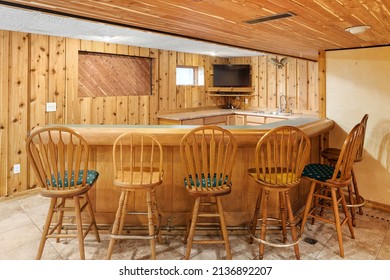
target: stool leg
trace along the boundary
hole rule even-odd
[[[259,217],[260,208],[261,202],[263,188],[259,188],[259,191],[256,203],[253,219],[249,225],[250,232],[249,243],[252,244],[253,242],[253,236],[255,235],[256,231],[257,224]]]
[[[195,199],[195,203],[193,208],[191,222],[189,230],[189,232],[187,240],[187,245],[185,259],[188,260],[189,260],[191,252],[196,225],[197,218],[199,210],[200,201],[200,197],[198,197]]]
[[[285,193],[286,199],[287,209],[290,225],[293,242],[297,241],[298,237],[297,230],[295,225],[293,213],[291,204],[289,192],[287,190]],[[300,255],[299,246],[297,243],[295,246],[294,244],[294,248],[296,259],[298,260],[300,259]]]
[[[220,197],[216,197],[217,208],[218,210],[220,222],[221,230],[224,241],[226,253],[227,254],[226,259],[231,260],[232,258],[230,246],[230,244],[226,227],[226,225],[223,207],[221,202],[221,198]]]
[[[126,192],[124,191],[122,191],[120,197],[118,207],[116,212],[115,219],[111,233],[113,235],[117,235],[119,230],[120,222],[124,206],[124,202],[126,194]],[[106,259],[111,259],[113,248],[115,244],[115,239],[111,237],[110,240]]]
[[[87,203],[87,210],[89,214],[90,220],[90,222],[93,228],[96,240],[100,243],[101,240],[100,239],[99,233],[96,222],[92,207],[92,205],[91,205],[88,193],[87,192],[84,196]]]
[[[264,190],[264,195],[262,201],[262,214],[261,229],[260,238],[261,240],[265,240],[267,225],[267,210],[268,204],[269,192],[268,190]],[[259,259],[263,259],[265,246],[262,242],[260,242],[259,247]]]
[[[54,209],[57,203],[57,198],[51,198],[49,207],[48,212],[45,223],[41,238],[40,244],[38,250],[37,257],[36,255],[36,260],[40,260],[42,256],[47,237],[46,237],[49,230],[54,211]]]
[[[61,234],[63,220],[64,212],[63,210],[59,210],[58,217],[57,235]],[[66,198],[61,198],[60,204],[55,206],[57,207],[59,206],[60,208],[65,207],[65,204]],[[60,242],[60,238],[56,238],[56,243],[58,243]]]
[[[303,234],[304,230],[304,229],[308,215],[309,212],[311,207],[313,196],[314,191],[316,186],[316,182],[314,181],[312,181],[310,187],[309,193],[307,199],[301,224],[301,234]]]
[[[156,193],[154,188],[151,192],[152,197],[153,209],[154,218],[156,222],[155,224],[157,225],[157,240],[159,244],[162,244],[162,237],[161,228],[162,218],[158,205],[156,198]]]
[[[122,235],[123,233],[123,229],[124,227],[127,210],[128,202],[130,194],[130,192],[129,191],[125,191],[125,194],[122,207],[121,209],[121,213],[119,225],[119,229],[117,234]]]
[[[75,196],[74,199],[74,204],[76,216],[77,232],[79,245],[80,255],[81,260],[85,260],[84,240],[84,236],[82,223],[81,210],[80,205],[79,196]]]
[[[356,175],[353,168],[352,169],[352,174],[353,186],[356,199],[357,204],[358,204],[362,203],[361,198],[358,187]],[[359,208],[359,214],[362,215],[363,215],[363,208],[361,205]]]
[[[338,207],[337,196],[336,191],[334,187],[329,188],[331,192],[333,211],[337,235],[339,246],[340,256],[343,257],[344,257],[344,253],[342,235],[342,231],[341,227],[339,214]]]
[[[285,204],[285,193],[283,192],[279,192],[279,202],[280,216],[282,227],[283,242],[284,244],[287,240],[287,236],[286,221],[286,212],[284,204]]]
[[[347,186],[348,190],[348,194],[349,200],[350,205],[351,205],[355,204],[354,200],[355,201],[353,192],[352,187],[353,189],[352,183]],[[355,209],[352,205],[352,207],[350,207],[351,218],[353,226],[356,226],[356,224]]]
[[[338,188],[339,195],[341,199],[342,204],[342,208],[346,219],[347,219],[347,225],[348,225],[351,236],[351,238],[355,239],[354,231],[350,215],[349,214],[348,209],[346,205],[346,202],[344,194],[341,188]]]
[[[153,211],[152,200],[151,196],[151,192],[149,189],[147,192],[147,196],[146,201],[147,199],[148,217],[148,227],[150,240],[151,254],[151,259],[154,260],[156,259],[156,240],[154,236],[154,230]]]

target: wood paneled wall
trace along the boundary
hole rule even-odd
[[[229,59],[170,51],[144,48],[67,38],[0,30],[0,198],[23,193],[35,187],[35,179],[28,166],[25,148],[25,137],[32,128],[49,124],[157,124],[156,111],[222,105],[225,99],[219,97],[209,97],[205,91],[210,83],[209,72],[213,63],[239,63],[244,61],[253,65],[253,77],[255,85],[255,97],[251,102],[252,106],[273,108],[278,106],[278,96],[284,94],[288,97],[289,107],[297,111],[318,113],[317,63],[303,60],[292,59],[283,70],[279,70],[269,63],[267,57],[257,57]],[[78,50],[150,57],[154,58],[152,96],[78,98]],[[176,65],[203,66],[205,70],[205,86],[176,86],[175,78]],[[57,112],[45,112],[47,102],[57,102]],[[14,175],[13,168],[14,164],[21,164],[21,173]]]

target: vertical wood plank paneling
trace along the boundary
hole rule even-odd
[[[57,108],[55,113],[50,113],[46,119],[47,123],[60,124],[64,124],[65,120],[66,101],[65,92],[66,81],[65,48],[65,38],[61,37],[49,37],[49,56],[48,91],[47,102],[56,102],[56,106]]]
[[[31,44],[30,51],[30,87],[29,108],[30,112],[29,117],[29,129],[32,129],[38,126],[42,126],[46,124],[46,112],[45,112],[48,93],[48,53],[49,47],[48,36],[36,34],[30,34],[30,40]],[[52,112],[49,114],[56,114]]]
[[[307,110],[308,106],[307,101],[308,103],[308,86],[307,88],[308,82],[307,65],[307,61],[299,60],[297,63],[298,83],[298,101],[297,106],[298,110],[302,110],[303,111]]]
[[[318,113],[319,111],[319,98],[318,91],[319,93],[318,80],[318,63],[313,62],[309,61],[308,64],[308,106],[307,110],[309,111]]]
[[[159,62],[158,64],[159,59],[158,54],[159,56],[159,51],[156,49],[149,49],[149,54],[152,59],[152,95],[150,98],[149,106],[150,106],[149,113],[150,111],[149,122],[151,124],[158,124],[157,113],[159,109]]]
[[[273,109],[277,107],[277,70],[275,66],[271,63],[267,61],[267,106],[265,107]],[[276,58],[276,56],[269,56],[272,57]]]
[[[287,74],[286,91],[287,100],[288,104],[287,105],[288,109],[296,111],[295,110],[297,107],[297,73],[296,69],[297,61],[296,59],[291,59],[286,65]]]
[[[8,168],[8,150],[9,120],[8,116],[9,102],[9,97],[11,96],[9,93],[9,86],[8,82],[9,78],[9,64],[10,42],[10,32],[6,31],[0,30],[0,97],[0,163],[0,197],[8,196],[8,179],[9,175]]]
[[[176,52],[172,51],[169,51],[168,70],[168,80],[167,78],[168,84],[168,109],[176,109],[176,68],[177,64],[176,59]],[[188,56],[186,53],[186,58]],[[187,63],[187,59],[186,59],[186,63]]]
[[[159,109],[160,111],[169,110],[169,79],[168,75],[169,67],[169,51],[159,50]]]
[[[27,157],[25,149],[25,139],[28,129],[29,118],[28,114],[29,68],[29,34],[16,32],[12,32],[10,38],[11,43],[10,48],[11,51],[9,67],[9,92],[11,97],[9,100],[9,126],[8,159],[9,185],[9,194],[20,192],[27,190],[27,180],[28,176],[27,167]],[[20,164],[21,170],[20,174],[13,174],[13,168],[14,164]]]
[[[65,118],[67,124],[84,124],[89,123],[81,119],[81,113],[80,115],[81,108],[89,110],[85,107],[80,106],[78,100],[77,96],[78,88],[78,51],[80,47],[80,41],[76,39],[66,38],[66,94],[66,108],[65,112],[66,114]]]
[[[288,108],[298,112],[317,112],[324,102],[319,101],[322,91],[318,91],[318,80],[321,76],[316,63],[292,58],[282,71],[276,69],[268,60],[269,56],[236,58],[223,58],[120,45],[58,37],[31,35],[31,44],[28,34],[0,30],[0,64],[2,70],[0,74],[1,105],[0,120],[0,149],[1,155],[0,196],[5,196],[11,193],[24,191],[35,184],[28,173],[24,145],[24,141],[27,131],[34,126],[53,123],[66,124],[158,124],[157,112],[161,110],[225,105],[226,100],[222,97],[211,97],[205,92],[211,83],[212,63],[252,63],[252,79],[255,91],[250,105],[265,108],[276,108],[278,104],[278,96],[282,93],[288,95]],[[145,96],[93,98],[78,98],[78,50],[134,55],[153,58],[152,70],[152,95]],[[203,66],[205,71],[205,86],[176,86],[176,65]],[[46,102],[57,102],[57,111],[52,113],[45,112]],[[15,163],[21,163],[22,171],[21,175],[14,175],[12,168]]]

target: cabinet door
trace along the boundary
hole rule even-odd
[[[207,125],[226,125],[226,117],[224,114],[223,116],[219,116],[207,117],[204,119],[204,124]]]
[[[197,118],[193,119],[183,120],[181,122],[182,125],[203,125],[204,121],[203,123],[203,118]]]
[[[245,116],[243,115],[235,115],[235,125],[240,126],[244,126],[245,124]]]
[[[278,118],[266,117],[265,122],[266,124],[271,123],[278,122],[286,119],[282,118]]]
[[[226,117],[226,121],[227,125],[235,125],[235,117],[237,116],[233,115],[227,115]]]
[[[255,125],[264,124],[265,122],[264,117],[258,116],[251,116],[247,115],[246,117],[246,121],[245,125]]]

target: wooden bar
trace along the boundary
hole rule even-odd
[[[112,144],[119,135],[125,132],[134,131],[151,133],[158,137],[163,146],[164,158],[164,175],[163,184],[157,188],[157,199],[163,215],[163,224],[172,227],[184,226],[187,222],[193,202],[191,197],[187,193],[183,186],[182,166],[180,162],[179,145],[181,138],[195,126],[166,126],[162,125],[138,126],[120,125],[116,126],[106,125],[101,126],[95,125],[68,125],[84,136],[92,147],[92,166],[96,168],[100,174],[97,184],[92,190],[93,206],[97,220],[100,225],[110,225],[113,221],[119,198],[120,190],[112,185],[113,176],[112,163]],[[247,175],[247,169],[253,167],[255,146],[262,135],[272,127],[297,122],[293,121],[283,121],[262,126],[231,126],[227,127],[237,138],[239,148],[236,163],[233,172],[233,189],[231,194],[223,198],[223,202],[228,226],[235,227],[245,227],[251,219],[258,189],[257,184]],[[311,137],[312,143],[312,160],[316,161],[319,157],[320,139],[333,128],[334,122],[327,119],[319,119],[309,121],[301,125],[297,125]],[[295,199],[292,203],[295,211],[299,210],[304,204],[306,200],[306,187],[302,189],[295,189],[291,196]],[[140,202],[145,201],[138,195],[131,198],[129,204],[129,209],[145,211],[147,206]],[[145,221],[141,220],[132,221],[133,225],[142,225]],[[276,205],[276,197],[271,204]]]

